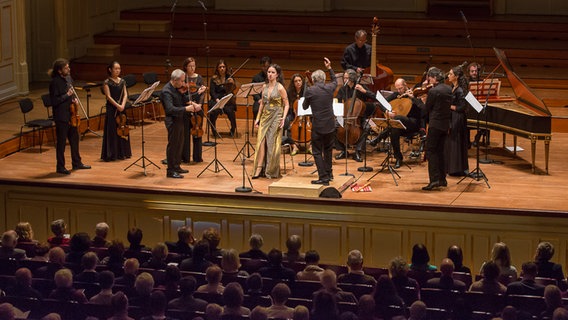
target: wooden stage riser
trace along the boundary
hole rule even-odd
[[[151,246],[158,242],[177,239],[176,231],[179,226],[190,225],[198,239],[207,227],[219,228],[222,238],[220,247],[248,250],[248,238],[253,232],[264,236],[264,250],[269,251],[272,247],[284,249],[286,238],[292,234],[301,235],[303,244],[302,250],[315,249],[320,253],[323,263],[344,264],[349,250],[361,249],[367,266],[386,267],[390,259],[400,255],[409,260],[414,243],[425,243],[430,251],[432,264],[439,265],[450,245],[459,244],[464,250],[464,264],[470,266],[475,273],[489,257],[493,242],[506,241],[517,266],[532,259],[537,244],[542,240],[551,241],[556,248],[555,262],[567,264],[568,240],[565,232],[568,222],[562,214],[541,216],[521,215],[511,211],[491,212],[462,208],[444,209],[425,206],[413,208],[364,202],[322,201],[315,199],[307,200],[227,194],[217,195],[169,191],[135,190],[128,191],[113,187],[95,189],[87,186],[48,184],[41,186],[19,185],[0,183],[1,215],[0,226],[3,230],[12,228],[20,221],[28,221],[33,225],[36,239],[45,240],[50,234],[50,222],[58,217],[66,220],[71,234],[82,230],[92,235],[96,222],[107,221],[111,228],[109,239],[119,238],[126,243],[126,230],[135,225],[144,231],[144,244]]]

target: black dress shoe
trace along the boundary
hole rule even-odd
[[[73,170],[87,169],[91,169],[91,166],[90,165],[80,164],[76,166],[73,166]]]
[[[56,170],[57,173],[62,174],[69,175],[71,172],[65,168],[61,169]]]
[[[177,172],[169,172],[168,174],[167,172],[167,177],[170,178],[183,178],[185,177]]]
[[[345,159],[348,155],[349,154],[345,151],[341,151],[340,153],[335,156],[335,159],[339,160],[341,159]]]
[[[329,180],[323,179],[319,179],[317,180],[313,180],[312,179],[311,184],[320,184],[326,186],[330,185],[329,184]]]
[[[396,161],[394,167],[396,169],[400,168],[402,164],[402,159],[396,159]]]
[[[442,187],[447,187],[448,183],[446,179],[441,180],[439,181],[439,185]]]
[[[357,162],[363,162],[363,159],[361,157],[359,152],[356,152],[353,156],[353,160],[355,160]]]
[[[440,187],[440,183],[438,182],[431,182],[426,186],[422,187],[422,190],[429,191],[434,189]]]
[[[167,159],[163,159],[162,161],[161,159],[161,163],[165,165],[167,165]]]
[[[180,174],[190,173],[189,172],[189,170],[180,168],[175,169],[176,172]]]

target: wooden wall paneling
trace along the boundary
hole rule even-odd
[[[430,253],[431,259],[430,263],[440,267],[442,259],[446,258],[447,254],[447,250],[450,246],[454,245],[458,245],[464,250],[466,239],[466,230],[447,229],[445,230],[441,230],[438,232],[433,233],[434,242],[433,243],[433,249]]]
[[[465,260],[464,256],[464,265],[469,266],[473,274],[478,274],[483,262],[489,260],[490,256],[491,249],[494,243],[490,234],[486,233],[474,233],[472,237],[471,246],[469,252],[469,260]],[[468,252],[464,247],[464,255]]]
[[[262,218],[253,217],[250,222],[250,226],[251,234],[255,234],[254,233],[262,235],[264,243],[263,242],[262,250],[267,253],[274,248],[282,249],[281,245],[282,241],[283,234],[281,231],[282,229],[279,221],[274,221],[270,220],[262,221]]]
[[[520,233],[512,233],[508,232],[500,236],[500,241],[504,242],[510,250],[512,263],[517,269],[517,270],[520,275],[522,263],[529,261],[533,261],[534,255],[534,242],[536,238],[528,234]]]
[[[292,222],[285,223],[283,222],[282,230],[286,230],[286,233],[282,240],[282,246],[283,250],[287,250],[285,245],[287,240],[289,236],[293,235],[297,235],[300,236],[302,242],[301,251],[301,252],[305,252],[309,250],[309,248],[307,245],[306,241],[307,241],[306,237],[304,233],[304,223]]]
[[[72,221],[76,221],[74,231],[71,236],[75,233],[80,232],[84,232],[88,233],[91,239],[95,236],[95,227],[97,223],[102,222],[108,222],[106,211],[102,208],[96,209],[91,207],[85,208],[80,207],[73,210],[73,216],[75,216]]]
[[[410,263],[412,255],[412,249],[415,244],[423,243],[426,246],[431,257],[431,264],[436,264],[432,262],[432,252],[433,252],[432,248],[431,243],[428,243],[428,232],[423,230],[409,229],[408,234],[408,252],[406,256],[408,260],[409,264]]]
[[[319,254],[321,258],[320,263],[337,263],[342,260],[343,255],[340,253],[344,252],[341,241],[342,237],[341,238],[342,227],[339,225],[315,223],[312,223],[310,227],[310,236],[312,245],[312,249],[316,250]]]
[[[345,240],[341,242],[346,244],[345,252],[342,252],[345,261],[347,260],[347,256],[350,251],[356,249],[360,250],[361,252],[365,252],[366,247],[367,229],[361,226],[350,226],[348,225],[344,228],[347,230],[343,233]]]
[[[248,250],[248,236],[246,236],[244,232],[245,228],[244,229],[245,222],[241,219],[230,219],[227,224],[227,228],[226,232],[222,234],[222,248],[232,248],[240,252]]]
[[[405,248],[405,233],[403,230],[391,228],[381,228],[371,227],[369,233],[370,231],[371,247],[366,251],[365,262],[366,266],[372,266],[387,267],[391,259],[397,256],[401,256],[410,262],[410,256],[406,255],[404,248]]]
[[[201,240],[204,231],[209,228],[214,228],[222,232],[221,224],[222,226],[223,217],[217,216],[202,217],[199,215],[194,216],[194,235],[196,239]]]

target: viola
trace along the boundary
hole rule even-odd
[[[193,115],[190,120],[191,122],[191,135],[194,137],[202,137],[204,132],[203,127],[203,115],[198,112],[194,112]]]
[[[115,120],[117,125],[117,132],[118,136],[124,139],[128,139],[129,135],[129,127],[127,123],[127,118],[125,114],[120,112],[116,116]]]
[[[413,95],[416,97],[418,97],[424,94],[428,93],[428,91],[435,85],[431,84],[429,84],[423,87],[418,87],[413,89]]]
[[[78,105],[76,102],[72,102],[70,106],[70,115],[71,113],[70,121],[70,125],[73,127],[78,127],[81,121],[80,114],[79,116],[78,109]]]

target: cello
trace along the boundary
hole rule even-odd
[[[379,33],[380,29],[378,22],[378,18],[374,16],[371,30],[372,36],[372,44],[371,63],[370,70],[365,70],[365,73],[370,73],[373,83],[368,85],[371,90],[375,91],[384,90],[388,90],[393,82],[394,76],[392,70],[388,67],[378,63],[377,58],[376,50],[377,34]]]
[[[360,120],[361,114],[364,114],[365,110],[365,106],[364,102],[356,97],[357,90],[354,87],[359,84],[361,77],[359,76],[353,87],[353,92],[352,97],[344,101],[344,125],[337,128],[337,139],[347,147],[347,145],[353,145],[357,143],[363,131],[360,124]]]
[[[312,125],[310,116],[297,116],[294,120],[290,126],[291,137],[295,142],[302,143],[306,143],[311,141],[311,131]],[[308,81],[312,86],[311,77],[311,72],[306,70],[306,78],[304,81],[303,95],[305,94],[307,87]],[[293,105],[294,110],[295,114],[298,114],[298,105],[300,99],[296,99]]]

